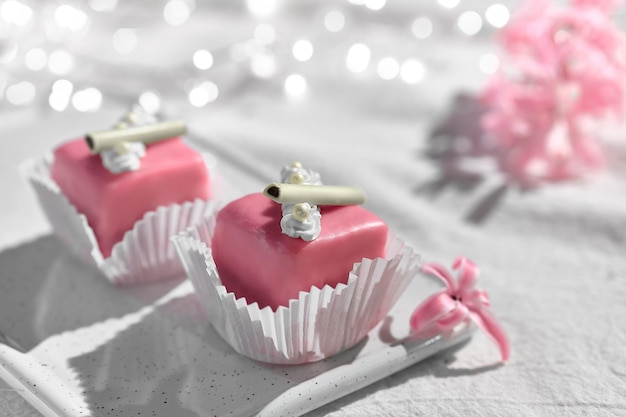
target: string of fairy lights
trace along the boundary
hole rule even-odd
[[[217,50],[209,48],[199,48],[192,52],[180,73],[189,79],[179,83],[181,96],[193,107],[205,107],[220,99],[223,81],[216,69],[235,64],[245,69],[247,75],[260,81],[269,80],[282,84],[283,94],[290,97],[304,96],[310,87],[306,75],[298,69],[310,62],[325,48],[334,48],[333,60],[348,76],[367,73],[381,82],[395,81],[417,86],[429,77],[429,64],[419,55],[404,57],[375,53],[373,46],[363,41],[351,42],[349,36],[341,38],[342,34],[357,30],[366,21],[384,25],[383,15],[392,5],[385,0],[348,0],[321,3],[309,1],[308,6],[319,9],[319,21],[314,28],[287,33],[275,25],[276,15],[290,12],[281,0],[252,0],[227,3],[221,0],[196,5],[195,0],[169,0],[162,2],[148,2],[152,16],[144,17],[173,28],[184,28],[198,13],[200,8],[215,6],[226,8],[235,3],[251,22],[249,36]],[[129,3],[116,0],[90,0],[86,2],[50,2],[42,4],[33,0],[5,0],[0,2],[0,108],[16,108],[45,103],[48,110],[60,112],[71,110],[82,112],[98,111],[107,99],[106,88],[78,74],[88,64],[89,56],[75,52],[76,46],[99,28],[98,23],[105,20],[114,26],[118,15]],[[430,41],[444,30],[456,36],[468,38],[492,33],[506,24],[510,17],[509,7],[501,3],[485,4],[475,10],[460,7],[460,0],[431,0],[432,4],[428,11],[417,9],[411,13],[408,24],[403,27],[389,25],[391,30],[402,31],[408,42],[417,43]],[[142,30],[122,22],[119,27],[112,28],[108,42],[113,54],[123,57],[132,57],[142,43]],[[163,95],[159,88],[169,80],[163,79],[137,93],[140,103],[150,111],[159,111]],[[500,63],[495,54],[487,53],[477,58],[477,66],[485,74],[495,73]],[[335,35],[332,42],[319,39]],[[181,75],[168,73],[167,78]],[[136,2],[142,7],[149,7],[142,2]]]

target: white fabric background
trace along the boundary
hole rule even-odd
[[[444,353],[310,413],[315,416],[387,416],[618,415],[626,415],[626,139],[621,131],[608,131],[606,170],[581,181],[547,185],[536,190],[522,191],[492,174],[479,181],[446,174],[440,162],[425,155],[432,144],[428,136],[452,109],[455,95],[462,91],[477,93],[485,81],[474,67],[475,60],[486,47],[482,41],[473,43],[442,39],[435,62],[445,62],[443,69],[432,68],[428,79],[417,89],[400,83],[325,74],[312,65],[302,71],[309,77],[309,96],[296,102],[283,97],[279,80],[260,84],[245,79],[209,108],[192,110],[175,96],[166,103],[166,112],[187,119],[193,134],[191,139],[217,155],[220,174],[241,194],[259,190],[286,161],[298,160],[322,172],[325,183],[360,184],[370,196],[367,207],[388,222],[392,229],[420,252],[426,260],[449,264],[460,253],[475,261],[481,268],[480,286],[490,293],[494,311],[511,337],[512,357],[506,365],[498,364],[498,352],[488,339],[479,333],[460,351]],[[81,114],[71,111],[55,114],[38,109],[3,112],[0,116],[1,147],[0,158],[0,251],[8,251],[50,231],[31,193],[18,178],[17,165],[23,158],[42,154],[56,144],[94,128],[111,124],[130,101],[109,102],[99,114]],[[35,416],[39,414],[0,381],[0,415]],[[454,118],[456,127],[462,132],[470,128],[472,118]],[[0,277],[20,272],[7,270],[0,263]]]

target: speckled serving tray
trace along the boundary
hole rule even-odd
[[[188,280],[130,288],[116,288],[104,282],[95,270],[81,263],[61,248],[56,238],[48,236],[13,250],[25,256],[43,254],[51,259],[40,260],[48,266],[5,282],[0,293],[0,329],[24,348],[24,353],[0,343],[0,376],[46,416],[298,416],[361,388],[469,338],[472,330],[464,329],[447,338],[438,336],[428,340],[416,340],[409,337],[408,318],[415,305],[439,287],[424,276],[412,282],[388,317],[355,347],[327,360],[307,365],[281,366],[263,364],[239,355],[228,346],[211,327]]]

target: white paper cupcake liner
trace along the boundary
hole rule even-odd
[[[346,284],[340,284],[333,288],[327,285],[322,288],[311,287],[309,292],[300,292],[298,300],[291,300],[288,307],[280,307],[274,312],[269,306],[260,310],[257,303],[248,304],[245,298],[237,298],[222,285],[209,248],[205,242],[210,242],[215,223],[215,216],[210,216],[195,227],[178,234],[173,240],[186,271],[214,327],[223,338],[239,353],[259,361],[280,364],[299,364],[321,360],[353,346],[363,339],[372,328],[385,317],[413,278],[419,273],[419,255],[390,233],[387,245],[387,259],[365,259],[355,264]]]
[[[117,243],[113,248],[110,257],[104,259],[98,246],[94,233],[85,216],[77,211],[50,176],[52,154],[43,158],[28,160],[21,165],[22,174],[31,184],[35,191],[40,204],[54,231],[75,253],[93,263],[113,284],[122,285],[160,281],[183,276],[184,271],[171,242],[171,237],[199,222],[217,209],[217,204],[214,200],[207,201],[199,200],[162,207],[146,213],[142,219],[136,222],[132,229],[125,234],[122,241]]]

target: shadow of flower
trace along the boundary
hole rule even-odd
[[[481,127],[481,119],[487,110],[476,97],[466,93],[459,93],[454,99],[449,110],[433,127],[428,136],[427,148],[423,155],[438,165],[439,173],[437,177],[419,185],[414,189],[416,193],[434,197],[450,187],[461,193],[475,192],[486,184],[490,189],[464,216],[465,221],[476,224],[484,222],[505,196],[509,186],[498,167],[498,148]],[[495,177],[497,181],[494,188],[492,181]]]

